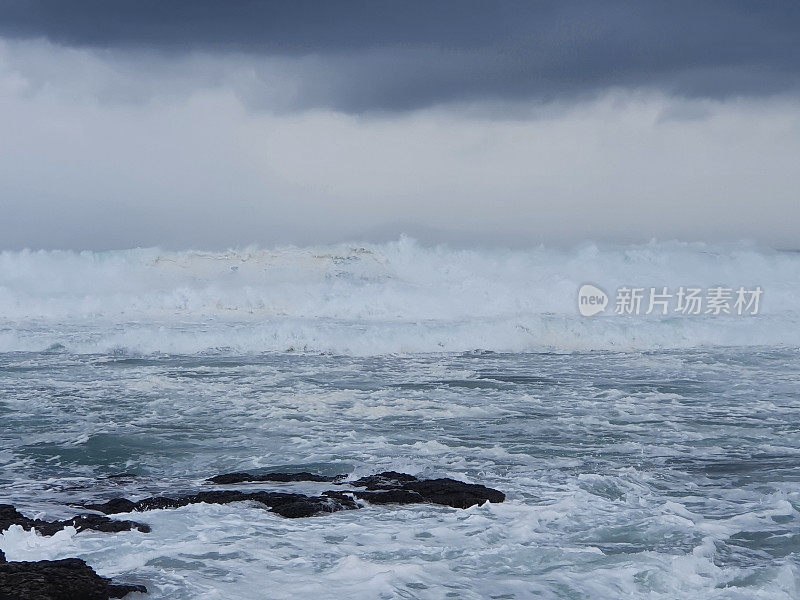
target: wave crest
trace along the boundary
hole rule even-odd
[[[585,245],[568,251],[540,247],[528,250],[461,250],[444,247],[424,248],[407,237],[391,243],[303,248],[249,249],[221,252],[166,252],[154,248],[106,252],[30,251],[0,253],[0,351],[38,351],[58,346],[74,352],[107,352],[116,348],[139,352],[192,353],[218,349],[240,352],[300,350],[356,354],[485,350],[512,352],[676,348],[710,345],[795,345],[800,313],[800,254],[740,244],[728,246],[671,242],[631,246]],[[577,313],[577,288],[590,281],[612,293],[617,287],[760,286],[765,290],[759,316],[707,316],[621,317],[611,312],[586,319]]]

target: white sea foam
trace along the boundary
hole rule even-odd
[[[0,253],[0,351],[36,351],[60,347],[80,354],[118,349],[135,352],[195,353],[223,348],[244,353],[293,349],[363,355],[392,353],[482,350],[511,351],[685,348],[706,345],[795,345],[800,316],[800,254],[741,245],[723,246],[671,242],[621,247],[586,245],[570,250],[538,248],[527,250],[460,250],[443,247],[425,248],[406,237],[394,243],[306,248],[250,249],[222,252],[169,252],[151,249],[105,252],[29,251]],[[764,291],[760,316],[715,316],[620,317],[610,307],[605,314],[589,318],[577,314],[577,288],[589,281],[612,293],[620,286],[653,287],[761,286]]]

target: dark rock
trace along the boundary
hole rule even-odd
[[[150,497],[136,503],[134,510],[137,511],[141,511],[163,509],[169,509],[178,508],[189,504],[189,502],[167,497],[160,497]]]
[[[440,479],[422,480],[404,483],[403,488],[415,491],[431,502],[458,508],[467,508],[476,504],[482,504],[488,501],[494,503],[504,502],[505,494],[497,490],[478,484],[470,484],[448,478],[438,478]]]
[[[209,478],[207,482],[224,485],[229,485],[246,482],[324,482],[328,483],[333,482],[341,478],[341,476],[325,476],[314,474],[308,472],[292,473],[284,473],[278,472],[259,474],[252,474],[244,472],[236,472],[234,473],[222,474]]]
[[[2,550],[0,550],[0,563],[2,563],[6,562],[6,559],[4,554]]]
[[[248,501],[257,502],[270,508],[273,512],[291,518],[310,516],[321,513],[328,513],[346,509],[358,509],[358,505],[351,497],[335,498],[324,496],[307,496],[302,494],[262,491],[247,492],[236,490],[221,490],[219,491],[207,491],[196,494],[172,498],[168,497],[153,497],[134,502],[121,498],[114,499],[102,504],[92,504],[85,507],[109,514],[121,511],[125,512],[175,508],[197,503],[220,504]]]
[[[304,501],[299,501],[297,502],[293,502],[274,507],[271,510],[276,513],[287,518],[298,518],[309,517],[322,512],[318,504]]]
[[[504,502],[505,496],[502,492],[480,485],[467,483],[447,478],[423,480],[411,475],[390,471],[344,483],[366,489],[349,492],[337,491],[325,491],[322,496],[309,496],[302,494],[265,491],[223,490],[204,491],[196,494],[173,497],[160,496],[145,498],[136,502],[123,498],[116,498],[103,503],[84,506],[106,514],[176,508],[198,503],[221,504],[246,501],[257,502],[269,508],[272,512],[288,518],[298,518],[339,511],[357,509],[362,506],[356,500],[363,500],[373,504],[409,504],[432,503],[459,508],[466,508],[486,502]],[[208,480],[215,483],[237,483],[245,481],[316,481],[331,482],[332,478],[305,473],[272,473],[254,476],[246,473],[231,473],[214,477]]]
[[[369,492],[354,492],[356,497],[372,503],[398,503],[402,504],[427,502],[459,508],[464,508],[489,502],[497,503],[505,501],[505,495],[500,491],[477,484],[471,484],[448,478],[422,480],[407,474],[389,471],[350,482],[353,486],[365,487]],[[386,490],[392,496],[382,496],[378,490]]]
[[[326,513],[331,513],[343,510],[352,510],[361,508],[353,499],[354,498],[343,495],[335,497],[325,495],[311,497],[303,496],[299,499],[291,501],[273,502],[271,510],[277,514],[289,518],[296,518],[312,516],[317,514]]]
[[[68,520],[52,521],[47,521],[39,519],[31,519],[18,512],[13,505],[0,504],[0,531],[4,531],[12,525],[19,525],[24,529],[29,530],[34,529],[43,535],[50,536],[68,526],[73,526],[77,531],[92,530],[104,532],[116,532],[127,531],[135,529],[145,533],[150,532],[150,527],[145,524],[125,520],[121,521],[113,520],[100,515],[79,515]]]
[[[93,504],[85,505],[85,508],[102,512],[106,514],[123,513],[132,512],[135,508],[135,503],[129,500],[122,498],[116,498],[101,504]]]
[[[77,531],[89,530],[113,533],[132,530],[135,529],[143,533],[148,533],[152,530],[149,525],[127,520],[114,520],[100,515],[88,514],[76,516],[69,520],[55,523],[64,523],[64,526],[70,525],[74,526]]]
[[[326,497],[309,497],[302,500],[281,504],[273,507],[271,511],[287,518],[297,518],[308,517],[322,513],[330,513],[345,509],[356,509],[360,508],[352,499],[347,503],[343,503],[338,500]]]
[[[400,489],[381,491],[355,491],[353,493],[356,498],[364,500],[372,504],[412,504],[423,503],[427,500],[418,493],[413,491]]]
[[[281,505],[304,500],[309,497],[302,494],[264,491],[256,491],[252,492],[243,493],[245,499],[255,501],[273,507]],[[198,496],[203,497],[199,493]]]
[[[354,486],[363,487],[369,490],[378,489],[385,489],[393,487],[399,487],[405,482],[411,482],[420,481],[416,477],[408,474],[391,471],[387,471],[374,475],[364,477],[349,483]]]
[[[111,598],[122,598],[129,593],[134,592],[146,593],[146,587],[139,585],[125,585],[113,584],[109,579],[101,577],[82,560],[74,558],[60,560],[31,562],[0,562],[0,600],[107,600]]]

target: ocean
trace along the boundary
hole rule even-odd
[[[376,598],[431,599],[797,599],[800,588],[800,253],[740,244],[663,243],[512,250],[426,247],[403,237],[392,243],[206,252],[147,249],[105,252],[9,251],[0,253],[0,503],[11,503],[28,516],[63,519],[78,513],[82,504],[113,498],[181,494],[208,488],[207,477],[226,472],[304,471],[355,478],[391,469],[424,478],[449,477],[502,490],[507,500],[461,510],[437,505],[374,505],[301,519],[283,518],[254,503],[206,504],[114,516],[150,524],[151,532],[98,533],[67,528],[48,538],[15,525],[0,534],[0,548],[11,561],[81,557],[99,573],[120,582],[144,584],[155,599]],[[724,288],[763,289],[758,311],[685,314],[675,310],[617,314],[614,301],[620,288]],[[588,283],[608,292],[609,308],[590,318],[578,313],[578,289]],[[330,483],[239,484],[233,488],[321,493]]]

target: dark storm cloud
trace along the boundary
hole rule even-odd
[[[161,52],[169,57],[190,53],[241,56],[246,62],[266,58],[288,61],[288,73],[297,91],[291,99],[296,107],[327,107],[354,112],[374,110],[402,111],[449,101],[548,99],[588,95],[613,86],[655,88],[677,95],[719,98],[734,95],[766,95],[800,88],[800,2],[496,2],[467,0],[408,2],[388,1],[227,1],[101,0],[65,2],[61,0],[0,0],[0,35],[9,38],[43,38],[60,45],[128,52]],[[248,101],[258,104],[260,91],[257,85]]]

